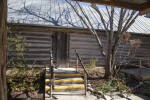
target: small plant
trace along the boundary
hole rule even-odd
[[[23,70],[21,69],[13,68],[13,71],[17,71],[15,72],[17,73],[7,79],[8,89],[8,93],[12,92],[13,90],[13,92],[20,91],[27,91],[39,89],[39,85],[41,81],[40,78],[41,80],[41,75],[43,71],[44,70],[38,70],[38,71],[32,68],[24,68]]]
[[[98,61],[98,57],[94,56],[96,57],[91,56],[93,57],[90,59],[90,63],[86,66],[88,66],[88,71],[89,71],[96,67],[96,62]]]
[[[126,87],[126,80],[122,78],[118,78],[110,77],[109,80],[105,81],[103,81],[105,82],[98,85],[97,86],[95,89],[96,93],[98,91],[102,91],[104,94],[109,93],[119,92],[122,93],[124,91],[128,91],[129,93],[130,89],[127,85]]]
[[[12,26],[14,25],[10,24],[7,29],[8,33],[7,31],[7,68],[8,66],[17,67],[25,67],[26,65],[27,59],[26,61],[25,52],[27,51],[27,47],[31,46],[29,45],[31,44],[25,43],[26,38],[22,36],[21,37],[21,32],[20,32],[18,27],[16,26]]]

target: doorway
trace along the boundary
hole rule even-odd
[[[70,40],[70,35],[68,33],[60,32],[54,32],[52,35],[52,50],[54,62],[56,63],[56,67],[59,68],[57,67],[61,68],[60,67],[62,68],[69,67],[69,48],[70,42],[69,44]]]

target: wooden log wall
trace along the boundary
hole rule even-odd
[[[34,63],[36,68],[37,66],[41,67],[43,66],[43,67],[49,63],[50,57],[49,59],[50,55],[49,50],[53,49],[52,48],[52,34],[53,32],[49,30],[47,31],[43,31],[39,29],[36,30],[36,28],[34,29],[31,28],[28,32],[27,30],[29,30],[26,28],[21,31],[22,36],[27,38],[25,42],[30,44],[30,47],[29,47],[27,52],[26,53],[28,64],[31,64],[31,68],[32,67]],[[70,67],[75,67],[76,65],[76,56],[74,50],[77,50],[80,57],[83,61],[85,65],[89,64],[90,60],[90,59],[98,57],[97,66],[101,66],[104,65],[104,60],[103,62],[102,57],[98,49],[96,41],[92,34],[84,33],[69,33],[69,32],[66,34],[70,34],[70,39],[69,54],[69,63]],[[149,48],[150,43],[149,36],[135,35],[133,35],[131,39],[131,40],[136,39],[140,39],[142,42],[141,46],[137,49],[136,56],[136,57],[147,58],[145,59],[150,59],[150,46]],[[121,44],[118,49],[118,54],[120,54],[127,55],[130,47],[130,43],[128,40],[127,45],[124,45],[124,43],[122,40]],[[107,38],[103,35],[101,35],[99,36],[102,41],[104,49],[106,52],[107,44]],[[148,62],[144,61],[143,64],[150,64],[150,62]],[[125,58],[124,62],[125,62],[130,59],[129,58]],[[131,62],[134,62],[138,64],[140,62],[132,60],[134,61]],[[119,60],[119,57],[116,57],[116,60]],[[122,59],[124,59],[123,57]]]
[[[80,34],[74,33],[70,35],[70,66],[76,66],[76,56],[74,50],[77,50],[80,57],[86,66],[90,63],[90,59],[93,58],[98,57],[97,66],[103,66],[104,64],[104,60],[103,62],[102,57],[98,49],[97,44],[95,39],[92,35],[88,34]],[[138,39],[142,41],[142,42],[141,46],[137,49],[136,53],[136,57],[146,58],[146,59],[150,58],[150,49],[149,44],[150,46],[150,40],[148,40],[148,37],[144,36],[131,36],[131,37],[129,41],[125,44],[124,45],[124,41],[121,41],[120,46],[119,46],[117,54],[120,54],[127,55],[129,51],[130,47],[130,41],[131,40],[136,39]],[[100,36],[100,38],[103,44],[105,52],[108,49],[106,49],[107,47],[107,38],[103,36]],[[120,61],[127,62],[131,59],[122,57]],[[132,63],[136,63],[138,64],[139,62],[135,60],[132,60],[131,63],[134,62]],[[143,62],[143,64],[150,64],[150,62]],[[117,56],[116,58],[117,62],[119,60],[119,56]]]
[[[21,35],[26,38],[25,43],[31,44],[30,45],[27,49],[25,56],[27,59],[27,64],[31,67],[44,67],[44,66],[49,64],[50,58],[50,53],[52,42],[51,43],[52,39],[51,38],[52,32],[32,31],[21,31]],[[14,55],[10,55],[8,56],[12,56]]]

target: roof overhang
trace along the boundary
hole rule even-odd
[[[145,14],[150,13],[150,0],[73,0],[76,1],[85,2],[90,3],[99,4],[103,5],[112,6],[116,7],[129,9],[134,10],[136,10],[140,12],[140,16],[141,15]]]
[[[18,27],[20,31],[26,30],[27,31],[36,31],[34,30],[38,31],[47,32],[55,31],[60,32],[75,33],[76,33],[91,34],[88,28],[83,28],[71,27],[59,26],[47,25],[33,24],[26,24],[18,23],[20,24],[16,23],[8,23],[6,24],[16,26]],[[148,37],[146,36],[150,37],[150,34],[146,34],[140,33],[131,32],[130,31],[131,35],[138,36],[143,36]],[[106,34],[105,35],[105,30],[100,29],[96,29],[96,31],[97,33],[105,36]],[[115,30],[114,32],[116,32]]]

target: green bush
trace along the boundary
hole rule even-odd
[[[96,91],[101,91],[105,94],[106,93],[111,93],[118,92],[122,93],[124,91],[128,91],[129,93],[130,89],[126,84],[126,80],[122,78],[116,78],[112,77],[110,78],[108,79],[110,80],[105,81],[102,83],[96,86],[95,91],[98,92]]]
[[[88,69],[87,70],[89,71],[96,67],[96,62],[98,61],[98,57],[94,56],[96,57],[91,56],[93,57],[90,59],[90,63],[88,65],[87,63]]]
[[[15,72],[15,75],[14,73],[11,77],[10,76],[7,80],[8,89],[7,87],[8,93],[9,93],[13,91],[13,92],[20,91],[27,91],[39,89],[39,84],[41,84],[41,79],[43,71],[42,69],[38,70],[36,70],[33,68],[26,68],[20,69],[14,68],[13,67],[12,72]]]
[[[7,29],[8,33],[7,31],[7,68],[8,66],[19,67],[24,67],[28,65],[26,65],[27,61],[25,55],[26,50],[27,52],[27,47],[31,46],[29,45],[31,44],[25,43],[26,38],[21,36],[21,32],[19,30],[18,26],[13,26],[13,24],[10,24]]]

